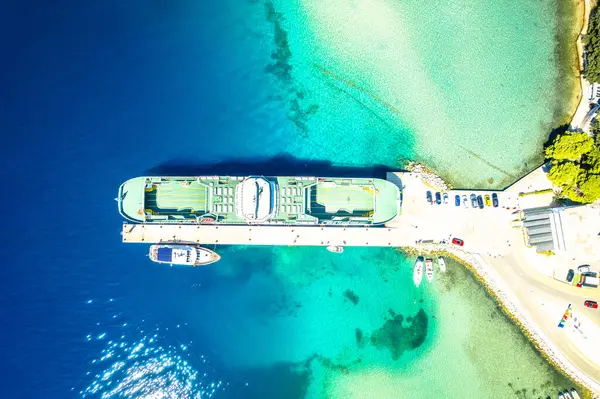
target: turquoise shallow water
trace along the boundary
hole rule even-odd
[[[396,167],[408,159],[422,161],[435,168],[457,186],[503,186],[539,162],[540,147],[553,126],[558,93],[553,89],[557,74],[555,54],[555,9],[548,3],[451,1],[425,10],[421,2],[364,1],[280,1],[266,2],[265,11],[272,39],[271,61],[267,67],[287,111],[285,151],[307,160],[326,160],[338,165],[370,166],[380,164]],[[393,250],[352,249],[338,257],[317,249],[277,248],[271,252],[267,274],[252,274],[240,308],[228,308],[235,320],[243,320],[244,337],[216,334],[212,343],[227,362],[241,367],[263,366],[291,362],[299,375],[307,372],[306,397],[398,397],[398,391],[412,392],[414,397],[464,397],[467,383],[469,397],[504,398],[554,395],[558,389],[572,385],[543,361],[464,270],[457,270],[438,285],[416,290],[411,283],[411,262]],[[277,288],[274,300],[254,295],[273,283]],[[252,258],[258,249],[246,249],[237,255]],[[248,19],[260,17],[250,11]]]
[[[268,248],[218,247],[222,260],[213,267],[192,270],[162,267],[148,262],[145,245],[122,245],[118,235],[121,221],[113,199],[122,180],[149,173],[186,174],[368,174],[394,168],[407,159],[423,160],[441,170],[458,185],[499,183],[533,157],[549,123],[553,100],[553,13],[547,4],[500,1],[485,3],[457,0],[426,9],[417,1],[230,1],[201,4],[197,2],[108,2],[85,3],[65,1],[32,8],[16,2],[5,12],[5,36],[23,39],[9,44],[5,76],[9,76],[7,128],[12,134],[2,158],[5,179],[31,181],[3,201],[7,209],[44,209],[43,224],[37,212],[8,214],[5,223],[5,246],[12,249],[1,279],[8,330],[2,330],[8,347],[6,381],[15,381],[5,393],[7,397],[69,397],[69,393],[87,397],[220,397],[245,398],[398,397],[398,392],[411,391],[414,397],[464,397],[465,381],[474,397],[529,397],[570,384],[548,368],[465,272],[455,265],[454,274],[416,290],[412,283],[412,261],[393,249],[347,249],[340,257],[317,248]]]
[[[350,248],[338,256],[317,248],[281,248],[274,250],[247,247],[222,252],[224,259],[221,268],[211,271],[211,277],[181,270],[193,288],[178,286],[169,309],[175,319],[187,320],[186,333],[202,342],[226,366],[247,375],[258,369],[272,370],[276,367],[289,369],[295,384],[295,396],[313,398],[397,398],[399,392],[410,392],[414,398],[457,398],[466,397],[497,398],[545,397],[573,384],[556,373],[534,350],[516,327],[509,322],[480,285],[462,266],[449,260],[446,275],[437,274],[433,284],[425,283],[417,290],[412,283],[412,267],[414,260],[393,249]],[[278,397],[278,384],[272,381],[266,395]],[[248,378],[250,387],[267,382]]]
[[[552,3],[517,2],[505,0],[491,2],[469,1],[448,1],[426,5],[419,1],[361,0],[356,1],[336,0],[327,2],[299,1],[275,1],[288,36],[294,75],[299,85],[312,88],[303,103],[332,104],[321,108],[308,123],[314,142],[338,135],[354,137],[361,145],[365,136],[376,146],[364,146],[362,150],[376,160],[408,155],[433,167],[457,186],[500,186],[509,183],[541,161],[540,149],[553,125],[554,112],[562,100],[554,88],[557,75],[555,52],[556,11]],[[350,151],[344,157],[351,159],[356,155]],[[404,150],[410,142],[413,154]]]

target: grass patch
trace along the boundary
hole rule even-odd
[[[553,189],[550,188],[550,189],[537,190],[529,192],[521,192],[517,195],[519,195],[519,197],[523,197],[531,195],[542,194],[546,194],[553,193]]]

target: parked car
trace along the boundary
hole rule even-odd
[[[566,279],[567,282],[572,282],[574,277],[575,272],[574,271],[573,269],[569,269]]]
[[[585,273],[580,276],[580,280],[579,283],[582,287],[588,287],[597,288],[600,284],[600,279],[592,274],[593,273]]]
[[[427,202],[431,204],[433,201],[432,195],[431,191],[427,191],[426,196],[427,194]]]
[[[485,205],[488,206],[488,207],[492,205],[490,196],[489,195],[485,195],[484,197]]]
[[[469,204],[468,206],[468,199],[466,195],[463,195],[462,198],[463,206],[466,208],[468,208]]]
[[[461,200],[460,195],[455,195],[455,206],[459,207],[461,204]]]
[[[443,195],[443,202],[444,204],[448,204],[448,195],[449,194],[445,193]]]
[[[480,195],[478,196],[477,197],[477,203],[480,209],[483,209],[484,208],[484,204],[483,199],[481,195]]]
[[[591,269],[589,265],[582,265],[577,268],[577,270],[581,273],[590,273],[591,271]]]
[[[597,309],[598,307],[598,303],[596,301],[586,300],[583,305],[589,308]]]
[[[441,194],[438,192],[436,192],[435,196],[436,200],[436,204],[440,205],[442,202],[441,198]]]
[[[453,238],[452,240],[452,244],[460,246],[463,246],[464,245],[464,241],[461,239],[457,238]]]
[[[471,202],[471,206],[474,208],[476,208],[478,207],[477,202],[477,198],[475,194],[471,194],[470,197]]]
[[[492,199],[493,207],[498,207],[499,205],[498,197],[497,193],[493,193],[492,195]]]

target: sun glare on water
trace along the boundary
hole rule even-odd
[[[106,344],[99,357],[91,361],[87,374],[93,377],[93,381],[79,393],[82,398],[108,398],[117,397],[140,398],[211,398],[219,391],[225,389],[226,384],[219,380],[213,380],[208,374],[214,374],[203,355],[195,355],[190,349],[192,342],[171,344],[167,343],[167,339],[159,327],[148,333],[139,329],[132,332],[125,322],[122,326],[124,334],[115,340],[108,340],[108,334],[98,334],[95,339],[88,335],[88,341],[105,340]],[[127,337],[133,335],[138,339],[132,340]],[[205,368],[204,373],[199,367]]]

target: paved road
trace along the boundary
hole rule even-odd
[[[504,256],[501,260],[497,258],[484,257],[485,261],[493,266],[496,273],[506,282],[510,282],[509,288],[534,322],[573,365],[598,383],[600,383],[600,369],[591,357],[598,359],[596,344],[593,339],[588,338],[589,351],[596,354],[582,352],[569,338],[569,334],[557,326],[562,312],[571,304],[574,312],[586,316],[596,324],[600,323],[600,314],[598,310],[589,309],[582,306],[585,299],[595,299],[600,301],[600,289],[577,288],[544,275],[523,261],[525,248],[521,248],[508,255]]]

